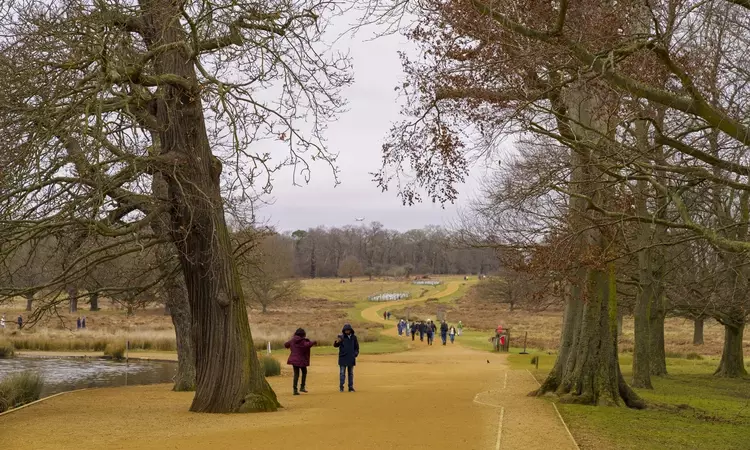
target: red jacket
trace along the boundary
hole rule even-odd
[[[291,340],[285,343],[285,347],[290,349],[291,353],[286,364],[301,367],[306,367],[310,365],[310,359],[311,347],[317,344],[317,342],[295,335]]]

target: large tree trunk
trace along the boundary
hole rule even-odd
[[[165,82],[159,86],[157,93],[156,116],[161,128],[159,132],[160,154],[174,163],[174,167],[161,171],[167,179],[173,239],[179,253],[190,305],[196,366],[196,391],[190,411],[220,413],[276,410],[280,406],[275,394],[266,381],[254,348],[243,293],[232,254],[220,189],[221,164],[212,154],[208,141],[202,104],[194,64],[184,47],[173,44],[190,41],[182,27],[179,3],[168,0],[142,0],[146,28],[145,39],[149,50],[161,49],[154,58],[156,77],[165,76],[176,77],[190,84],[190,88],[178,83]]]
[[[666,316],[665,298],[662,294],[657,294],[652,297],[651,309],[649,319],[649,337],[650,359],[650,369],[651,375],[662,376],[667,375],[664,330],[664,324]]]
[[[589,215],[587,197],[597,204],[608,202],[602,180],[607,177],[597,170],[596,156],[590,149],[601,141],[601,137],[610,134],[609,118],[602,114],[602,101],[591,94],[590,87],[570,87],[561,97],[553,99],[553,107],[561,112],[560,117],[570,114],[575,121],[558,121],[560,133],[571,138],[572,142],[588,141],[586,146],[571,147],[571,164],[573,168],[569,188],[583,197],[570,197],[570,225],[575,237],[575,246],[571,259],[581,261],[567,304],[560,352],[552,372],[537,392],[538,396],[552,391],[561,396],[562,401],[596,405],[624,405],[639,408],[645,404],[626,383],[620,371],[617,346],[617,303],[614,266],[610,263],[606,270],[599,266],[608,248],[608,240],[605,233]]]
[[[701,317],[694,319],[694,322],[693,345],[704,345],[704,318]]]
[[[74,287],[67,287],[66,291],[68,295],[69,307],[69,313],[76,313],[78,309],[78,290]]]
[[[90,310],[91,311],[97,311],[99,310],[98,301],[99,297],[99,293],[97,292],[93,292],[89,294]]]
[[[715,372],[715,376],[726,377],[740,377],[748,374],[744,366],[743,343],[743,337],[745,324],[724,323],[725,335],[722,355],[719,366]]]
[[[192,340],[192,321],[188,294],[183,273],[174,269],[179,259],[173,243],[157,245],[156,256],[163,283],[162,287],[165,297],[165,312],[170,315],[175,329],[176,346],[178,358],[178,368],[173,387],[173,391],[194,391],[196,387],[196,372],[194,344]],[[155,235],[166,241],[170,241],[170,216],[166,213],[162,213],[152,221],[151,227]],[[168,198],[168,186],[161,174],[155,174],[152,179],[152,194],[158,199],[166,202]]]
[[[33,304],[34,298],[34,294],[32,293],[30,293],[25,295],[26,301],[26,311],[32,311]]]

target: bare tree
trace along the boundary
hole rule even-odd
[[[291,279],[293,272],[293,244],[282,236],[275,234],[260,237],[257,246],[251,251],[243,253],[239,258],[239,265],[240,277],[250,293],[251,300],[260,304],[262,308],[262,313],[266,313],[269,306],[285,299],[292,299],[298,296],[301,288],[299,281]]]
[[[73,0],[54,5],[35,1],[2,4],[2,51],[0,125],[4,168],[16,174],[2,179],[3,239],[16,245],[30,235],[52,233],[76,236],[83,232],[115,238],[121,253],[139,252],[167,241],[174,246],[184,277],[191,315],[196,367],[196,393],[190,410],[200,412],[274,411],[279,405],[259,366],[247,319],[243,292],[234,262],[224,211],[224,198],[241,202],[252,189],[270,190],[270,174],[283,166],[294,165],[305,181],[309,175],[306,154],[333,163],[320,138],[323,127],[343,106],[337,91],[349,82],[347,59],[336,55],[323,55],[317,50],[326,17],[334,8],[330,3],[281,1],[266,4],[214,1],[207,3],[156,1],[87,3]],[[80,263],[94,264],[103,249],[93,249],[86,255],[70,257],[55,283],[67,286],[72,301],[75,279],[87,271]],[[250,144],[271,137],[285,149],[286,155],[272,160],[269,151],[250,152]],[[166,182],[166,196],[152,194],[150,179],[157,174]],[[156,218],[168,214],[168,229],[151,230]],[[305,123],[305,130],[294,127],[295,123]]]
[[[356,256],[350,255],[343,260],[339,266],[338,271],[338,276],[349,278],[350,282],[353,280],[353,277],[362,275],[363,273],[362,265],[360,261]]]

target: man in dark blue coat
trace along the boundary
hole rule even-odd
[[[346,372],[348,372],[348,392],[354,392],[354,368],[359,352],[359,346],[357,338],[351,325],[347,323],[343,327],[341,336],[340,334],[334,343],[334,347],[339,348],[340,386],[340,392],[344,392],[344,385]]]

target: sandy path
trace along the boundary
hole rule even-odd
[[[505,356],[467,349],[457,344],[428,346],[417,341],[411,351],[388,355],[364,355],[359,358],[355,374],[357,393],[339,393],[336,357],[314,357],[308,380],[309,395],[291,396],[291,372],[285,367],[282,376],[269,379],[285,408],[276,413],[245,415],[213,415],[188,413],[192,393],[171,393],[169,385],[161,385],[89,390],[57,397],[0,418],[0,442],[11,442],[14,449],[256,449],[329,449],[340,447],[355,449],[523,449],[565,449],[574,447],[550,403],[524,396],[536,383],[527,371],[508,371]],[[377,312],[392,305],[388,302],[368,308],[361,314],[369,320],[384,322]],[[458,283],[448,285],[440,295],[449,295],[459,287]]]

